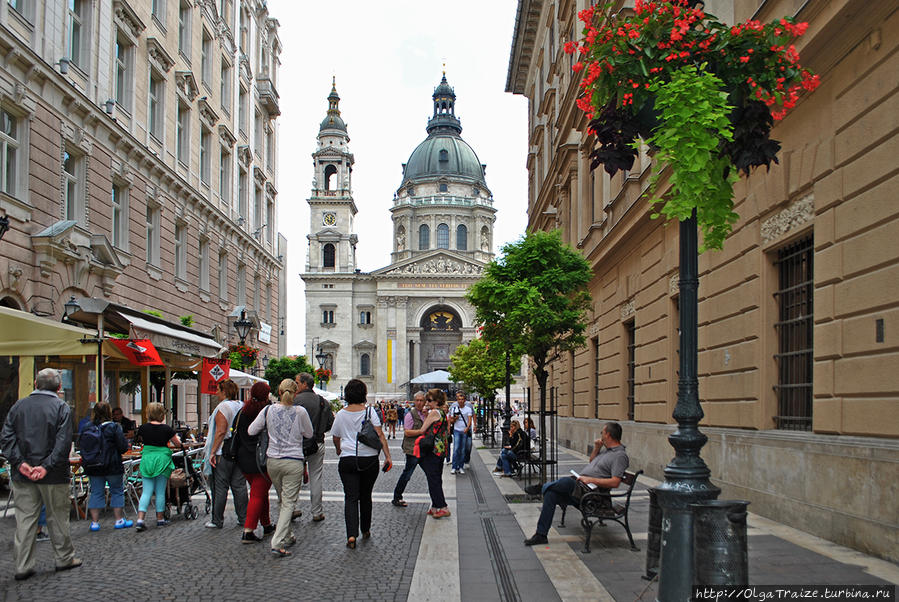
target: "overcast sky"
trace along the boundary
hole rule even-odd
[[[444,61],[448,80],[457,94],[456,115],[461,119],[464,138],[487,166],[486,177],[498,210],[494,236],[495,250],[523,233],[526,223],[527,191],[527,99],[504,92],[517,4],[517,0],[459,0],[443,3],[414,0],[360,1],[268,0],[270,15],[280,21],[279,33],[283,48],[278,88],[281,109],[278,182],[280,231],[288,238],[287,283],[287,354],[305,353],[305,300],[303,283],[299,276],[305,266],[309,220],[308,199],[313,175],[311,154],[315,149],[318,126],[326,113],[332,75],[336,76],[341,113],[348,126],[350,149],[354,154],[353,194],[358,210],[356,221],[358,267],[366,272],[388,265],[393,237],[389,209],[402,177],[401,166],[426,135],[425,125],[433,110],[431,96],[441,77]]]

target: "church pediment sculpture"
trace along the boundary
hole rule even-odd
[[[412,263],[398,267],[386,272],[387,275],[404,274],[447,274],[470,275],[480,275],[483,270],[482,266],[463,262],[447,257],[436,257],[429,260]]]

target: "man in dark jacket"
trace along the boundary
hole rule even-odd
[[[329,403],[313,391],[314,379],[310,373],[298,373],[295,379],[297,383],[299,392],[294,399],[294,405],[300,405],[306,410],[315,431],[314,438],[318,449],[305,457],[306,465],[308,471],[312,520],[317,522],[324,520],[322,500],[323,494],[323,466],[325,451],[324,441],[325,433],[330,430],[334,417]],[[298,516],[302,512],[295,509],[294,514]],[[312,442],[304,441],[304,448]]]
[[[57,395],[61,388],[60,374],[56,369],[46,368],[38,373],[33,394],[16,402],[8,413],[0,435],[0,446],[9,461],[13,483],[16,512],[16,528],[14,543],[15,580],[27,579],[35,573],[34,549],[36,544],[37,524],[42,505],[46,507],[47,521],[55,556],[56,571],[65,570],[81,566],[82,560],[75,557],[69,529],[69,494],[70,472],[68,456],[72,440],[71,408]]]

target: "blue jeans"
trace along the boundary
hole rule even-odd
[[[419,459],[412,455],[406,454],[405,457],[406,458],[405,467],[399,478],[394,490],[393,499],[396,500],[401,500],[405,489],[415,469],[419,464]]]
[[[123,473],[103,476],[89,476],[90,488],[90,495],[88,503],[88,509],[102,509],[106,507],[105,492],[105,488],[108,483],[110,496],[109,508],[122,508],[124,504]]]
[[[147,512],[150,502],[151,497],[155,494],[155,505],[157,514],[165,512],[166,487],[169,475],[165,473],[152,478],[142,477],[143,486],[138,508],[140,512]]]
[[[470,464],[471,452],[472,451],[473,439],[472,433],[470,430],[467,435],[467,438],[465,452],[465,464]]]
[[[457,470],[462,469],[464,465],[465,453],[470,438],[466,432],[457,430],[454,430],[453,454],[452,459],[452,469]]]
[[[505,475],[510,475],[512,471],[512,462],[517,460],[516,454],[510,449],[503,449],[500,454],[497,464],[498,468],[502,468]]]
[[[543,503],[536,530],[538,534],[546,536],[551,526],[556,506],[565,506],[574,504],[571,494],[574,490],[576,482],[574,478],[570,477],[564,477],[555,481],[545,484],[542,489],[543,499]]]

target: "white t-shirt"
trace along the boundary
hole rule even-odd
[[[209,423],[207,433],[208,446],[211,446],[216,430],[215,418],[218,413],[222,414],[226,421],[225,440],[231,437],[230,429],[234,418],[239,410],[243,407],[243,402],[236,400],[223,400],[216,407],[209,419]],[[220,446],[216,453],[219,457],[222,453]]]
[[[460,408],[457,402],[454,402],[451,407],[449,413],[451,417],[456,418],[454,425],[454,430],[463,431],[471,424],[471,420],[474,413],[473,407],[470,404],[466,403],[464,407]]]
[[[358,443],[358,455],[357,450],[356,434],[361,430],[363,421],[367,411],[368,417],[374,427],[380,427],[381,423],[377,411],[372,407],[362,411],[350,411],[342,408],[337,414],[330,432],[333,437],[339,437],[341,449],[340,457],[369,456],[378,456],[380,452],[362,443]]]

